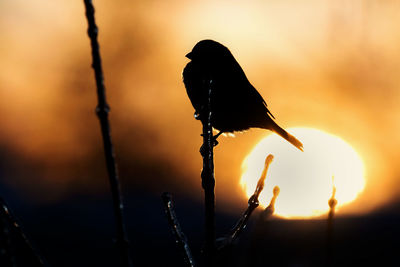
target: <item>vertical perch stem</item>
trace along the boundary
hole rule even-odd
[[[95,23],[94,8],[91,0],[84,0],[88,25],[88,33],[91,43],[93,61],[92,66],[94,70],[97,89],[98,101],[96,112],[100,122],[107,168],[112,195],[114,212],[116,223],[117,245],[120,251],[120,255],[123,266],[132,266],[129,252],[128,241],[123,216],[123,208],[122,197],[114,153],[111,138],[109,121],[108,119],[109,107],[106,101],[105,88],[98,41],[97,42],[98,29]]]
[[[206,107],[204,107],[204,114],[201,119],[203,127],[203,144],[200,151],[203,158],[203,167],[201,175],[202,181],[202,186],[204,190],[205,198],[205,255],[208,267],[213,265],[215,253],[215,195],[214,191],[215,185],[213,156],[213,137],[211,121],[212,112],[211,107],[212,79],[211,79],[204,85],[208,87],[208,102]]]

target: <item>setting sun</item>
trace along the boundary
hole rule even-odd
[[[363,191],[365,185],[364,172],[364,166],[361,158],[351,146],[339,137],[316,129],[308,128],[289,128],[288,131],[299,139],[304,145],[304,152],[299,151],[276,134],[271,134],[259,142],[243,162],[243,174],[240,182],[248,197],[252,194],[263,167],[265,157],[269,154],[273,154],[275,158],[269,169],[264,190],[260,197],[260,204],[264,206],[268,204],[272,196],[272,190],[275,185],[279,186],[281,191],[276,203],[275,212],[278,216],[289,218],[303,218],[319,216],[329,211],[328,201],[332,194],[333,183],[332,176],[336,187],[336,198],[338,202],[338,208],[356,199],[359,193]]]

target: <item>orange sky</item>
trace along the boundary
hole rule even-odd
[[[120,160],[128,163],[132,154],[132,160],[142,157],[150,166],[154,158],[174,170],[173,182],[165,190],[185,192],[201,199],[200,182],[201,159],[199,155],[201,124],[193,119],[193,111],[181,80],[181,72],[188,60],[183,56],[201,39],[212,38],[228,46],[243,68],[252,84],[260,91],[282,127],[304,126],[318,128],[341,137],[353,146],[366,162],[367,188],[353,208],[364,211],[398,197],[400,130],[400,89],[400,42],[399,17],[400,5],[395,1],[305,1],[219,1],[217,5],[211,1],[117,1],[95,0],[97,23],[100,29],[100,41],[107,92],[112,110],[111,115],[113,135]],[[24,176],[9,182],[22,190],[35,191],[51,188],[59,195],[67,195],[75,184],[96,192],[103,190],[108,184],[98,185],[93,177],[82,177],[66,171],[72,167],[81,164],[94,153],[101,153],[98,122],[94,116],[96,99],[83,4],[79,1],[67,1],[59,3],[49,0],[36,1],[32,3],[20,0],[2,0],[0,4],[0,101],[1,147],[42,165],[41,180],[34,183]],[[242,160],[267,133],[261,130],[252,130],[235,138],[222,138],[215,152],[218,203],[230,209],[247,200],[239,185]],[[139,177],[125,177],[126,183]],[[157,182],[157,176],[148,178]]]

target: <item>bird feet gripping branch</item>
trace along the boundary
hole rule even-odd
[[[221,131],[216,134],[217,135],[212,136],[212,146],[214,147],[218,145],[220,143],[217,140],[217,139],[223,132]],[[206,152],[205,144],[203,143],[200,149],[200,154],[204,156]],[[201,136],[204,136],[202,133]]]

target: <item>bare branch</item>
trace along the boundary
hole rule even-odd
[[[97,87],[98,103],[96,110],[100,123],[102,135],[107,168],[111,190],[113,201],[114,214],[116,219],[117,245],[119,247],[121,260],[124,266],[132,266],[131,260],[129,252],[129,247],[127,235],[123,217],[123,206],[122,197],[113,147],[111,139],[110,127],[108,117],[110,109],[106,100],[105,88],[98,41],[97,42],[98,29],[95,23],[94,8],[91,0],[84,0],[88,25],[88,33],[91,43],[93,61],[92,66],[94,70],[96,83]]]
[[[213,154],[214,140],[212,131],[211,118],[212,117],[211,106],[212,80],[210,79],[203,85],[208,87],[208,103],[206,107],[204,107],[204,114],[207,116],[201,116],[201,121],[203,126],[203,130],[202,134],[203,138],[203,144],[200,150],[203,160],[203,167],[201,175],[202,181],[202,186],[204,190],[205,198],[205,255],[207,266],[212,266],[215,261],[215,194],[214,190],[215,186],[214,169]]]
[[[0,229],[5,237],[4,242],[6,243],[5,246],[11,246],[10,245],[10,241],[8,237],[12,228],[20,237],[23,241],[26,246],[30,251],[34,257],[36,261],[37,266],[45,266],[45,262],[35,249],[23,231],[20,225],[16,219],[12,214],[5,201],[0,197],[0,219],[2,224],[2,229]],[[12,254],[8,255],[3,255],[9,258],[8,266],[16,266]],[[7,251],[7,247],[6,248],[4,252],[2,248],[2,253],[12,253],[9,251]]]
[[[235,241],[246,226],[249,219],[253,211],[259,206],[259,202],[258,198],[263,189],[268,169],[273,159],[273,155],[269,154],[266,159],[263,171],[259,179],[255,190],[253,195],[249,198],[248,203],[248,207],[236,224],[231,231],[227,236],[219,240],[219,244],[218,249],[222,249],[230,245]]]
[[[11,247],[10,228],[9,226],[8,217],[9,214],[7,206],[2,201],[1,205],[0,214],[0,263],[4,264],[7,267],[15,267],[15,259],[14,254]]]
[[[180,249],[184,257],[185,262],[187,266],[194,267],[195,265],[188,243],[187,239],[182,230],[178,221],[174,208],[174,206],[171,194],[165,191],[162,196],[163,204],[164,202],[164,207],[170,227],[175,239],[175,241]]]
[[[266,220],[273,215],[273,214],[275,210],[275,203],[278,196],[280,192],[280,188],[277,186],[276,185],[273,189],[273,196],[271,199],[270,203],[266,209],[260,214],[260,218],[264,220]]]

